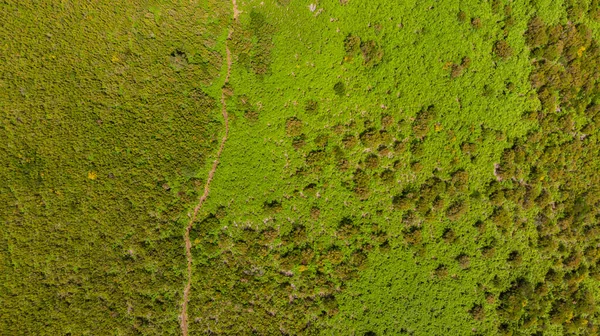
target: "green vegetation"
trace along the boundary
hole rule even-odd
[[[229,20],[229,10],[207,3],[192,5],[165,5],[160,2],[94,5],[47,1],[42,3],[10,2],[0,3],[0,55],[0,151],[3,163],[0,167],[0,303],[0,335],[124,335],[128,334],[161,335],[178,333],[177,311],[185,278],[185,259],[181,240],[187,212],[202,191],[205,167],[216,144],[221,126],[218,84],[222,62],[223,28]]]
[[[190,334],[251,335],[597,335],[600,322],[600,256],[598,252],[600,204],[600,132],[600,4],[597,0],[467,1],[372,1],[336,0],[312,2],[250,0],[239,3],[240,20],[232,20],[231,4],[205,0],[198,4],[137,4],[110,6],[3,4],[0,19],[8,24],[0,34],[20,33],[2,45],[0,88],[2,152],[7,164],[0,166],[0,219],[5,225],[0,240],[0,334],[176,334],[186,266],[183,235],[190,211],[197,203],[223,131],[220,98],[224,76],[225,42],[231,51],[233,64],[230,81],[224,88],[230,124],[229,136],[207,198],[191,231],[193,271],[188,313]],[[47,18],[41,26],[34,19],[42,14]]]

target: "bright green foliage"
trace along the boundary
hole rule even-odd
[[[503,332],[544,330],[547,334],[566,332],[564,321],[550,318],[551,300],[523,306],[522,298],[541,297],[535,291],[551,264],[544,250],[535,248],[538,235],[535,220],[540,212],[531,204],[514,201],[539,197],[513,181],[498,182],[504,171],[505,158],[525,134],[537,134],[538,123],[530,114],[543,108],[529,73],[538,67],[531,60],[525,34],[535,11],[544,20],[567,20],[561,4],[501,2],[477,4],[360,2],[318,2],[312,12],[306,3],[246,3],[243,8],[259,13],[272,34],[266,76],[247,67],[235,66],[232,87],[256,111],[256,119],[244,118],[243,108],[233,111],[236,117],[206,214],[221,206],[227,213],[209,235],[200,230],[197,245],[196,299],[191,302],[195,331],[234,334],[254,330],[258,333],[415,334],[492,334]],[[237,55],[251,39],[254,13],[243,17],[232,40]],[[511,156],[516,164],[527,165],[527,159],[518,150]],[[329,268],[325,261],[331,250],[342,253]],[[366,264],[353,264],[352,253],[366,254]],[[353,235],[340,234],[341,222],[351,226]],[[577,293],[594,300],[585,286]],[[580,320],[592,318],[594,310],[586,310]],[[287,239],[301,226],[301,238]],[[277,204],[276,211],[266,209],[265,204]],[[349,278],[346,269],[359,271]]]
[[[0,16],[11,24],[1,34],[20,30],[22,37],[0,46],[8,61],[1,65],[2,150],[8,162],[0,170],[1,220],[7,224],[0,241],[0,263],[3,330],[45,334],[176,334],[185,267],[182,235],[189,210],[196,202],[222,128],[219,97],[225,44],[232,50],[233,68],[226,92],[231,131],[209,192],[192,230],[193,276],[189,308],[190,334],[427,335],[597,335],[600,268],[598,257],[598,156],[600,3],[595,0],[383,1],[332,0],[310,1],[240,1],[240,21],[232,21],[229,2],[80,8],[58,5],[36,8],[11,3]],[[33,25],[33,15],[51,13],[43,26]],[[234,27],[231,39],[225,39],[228,26]]]

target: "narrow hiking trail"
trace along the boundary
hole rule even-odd
[[[187,264],[187,282],[183,294],[183,299],[180,316],[179,315],[181,330],[183,336],[188,336],[188,316],[187,309],[191,287],[192,275],[192,260],[190,234],[192,228],[198,212],[206,200],[210,190],[210,186],[220,160],[221,155],[228,137],[229,131],[229,122],[226,103],[226,87],[229,82],[232,64],[232,56],[227,41],[229,41],[233,33],[233,25],[229,27],[227,39],[225,43],[226,55],[226,67],[227,65],[226,75],[221,92],[221,97],[222,113],[224,120],[225,132],[219,146],[216,157],[210,170],[204,187],[204,191],[193,211],[184,234]],[[236,0],[232,0],[233,17],[233,21],[236,22],[240,13],[237,7]]]

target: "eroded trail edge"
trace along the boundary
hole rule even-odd
[[[226,87],[229,82],[232,64],[232,56],[227,41],[230,40],[233,33],[233,24],[229,29],[226,44],[225,42],[226,56],[226,67],[227,65],[226,75],[221,92],[221,99],[222,113],[224,121],[225,131],[220,143],[214,162],[208,174],[203,193],[194,209],[187,226],[184,235],[187,264],[187,282],[183,292],[183,299],[180,316],[179,315],[181,330],[183,336],[188,336],[188,316],[187,309],[191,287],[192,277],[192,260],[190,234],[198,212],[206,200],[210,190],[210,186],[220,160],[221,155],[228,137],[229,131],[229,122],[226,103]],[[237,21],[240,12],[238,10],[236,0],[232,0],[233,14],[233,20]]]

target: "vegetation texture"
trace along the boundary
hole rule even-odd
[[[600,331],[600,4],[599,0],[325,1],[270,0],[165,2],[133,1],[117,4],[9,1],[0,4],[0,155],[0,223],[0,335],[9,335],[453,335],[599,335]]]

